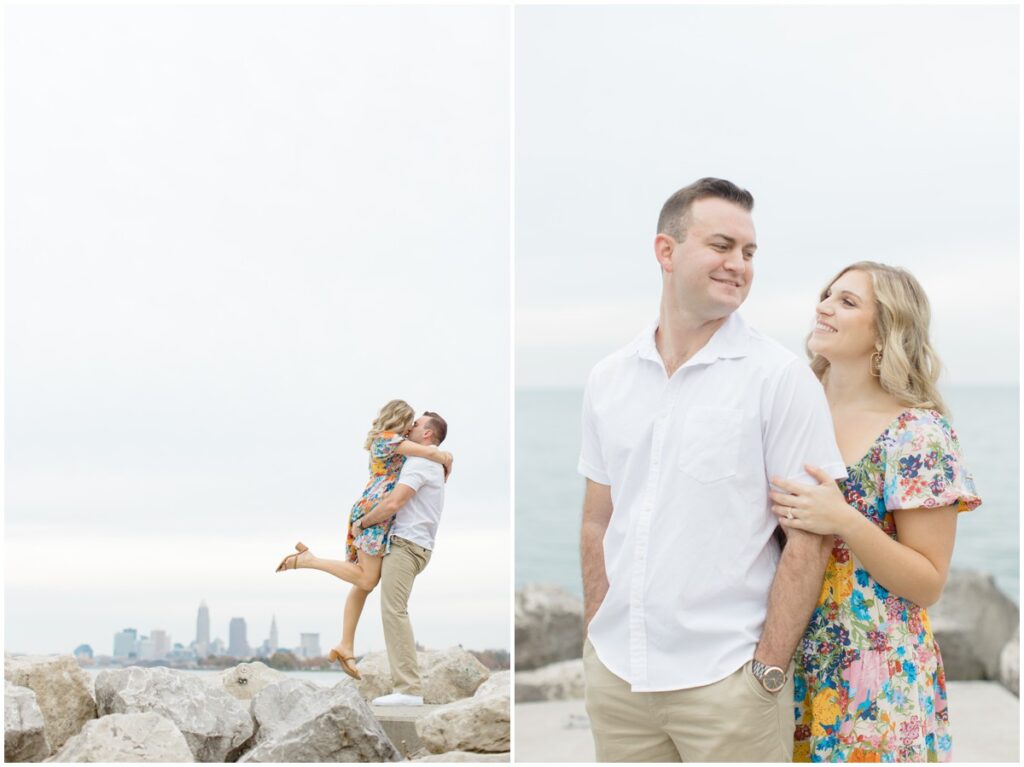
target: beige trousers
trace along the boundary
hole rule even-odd
[[[422,696],[422,689],[414,636],[407,609],[414,579],[426,566],[430,559],[431,551],[404,539],[392,536],[390,552],[383,557],[381,583],[381,601],[384,635],[393,684],[396,692],[412,695]]]
[[[748,663],[723,680],[701,687],[665,692],[631,692],[629,684],[609,671],[600,661],[588,639],[583,654],[586,689],[586,704],[599,762],[790,762],[792,758],[794,730],[792,667],[786,684],[778,694],[768,693],[752,674]]]

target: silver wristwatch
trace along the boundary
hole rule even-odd
[[[775,666],[769,666],[756,660],[752,660],[751,667],[751,671],[755,677],[760,683],[765,690],[771,693],[778,693],[784,686],[786,682],[786,673],[782,668]]]

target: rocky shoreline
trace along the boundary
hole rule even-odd
[[[1019,698],[1019,607],[998,589],[991,575],[975,571],[955,570],[950,573],[942,598],[928,610],[934,634],[940,647],[947,679],[951,681],[984,680],[997,681]],[[560,587],[546,584],[531,584],[516,592],[515,619],[515,703],[583,699],[583,667],[581,659],[583,636],[581,600]]]
[[[368,701],[392,689],[385,654],[374,652],[357,664],[364,679],[358,682],[347,678],[330,688],[292,678],[261,663],[243,663],[206,678],[173,669],[132,667],[99,672],[94,683],[71,656],[5,656],[5,762],[311,762],[474,761],[508,761],[510,745],[510,672],[491,673],[471,654],[459,648],[420,652],[426,705],[415,722],[415,732],[423,747],[416,753],[404,754],[388,735]]]

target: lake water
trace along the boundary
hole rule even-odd
[[[581,594],[578,542],[584,479],[575,471],[579,451],[582,390],[519,389],[516,393],[516,587],[533,582],[555,583],[577,594]],[[952,414],[951,418],[983,502],[977,510],[960,515],[952,567],[992,572],[1000,589],[1019,604],[1019,395],[1017,387],[948,387],[942,391]]]

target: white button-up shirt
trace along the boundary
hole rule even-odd
[[[433,550],[437,531],[444,504],[444,471],[441,464],[424,458],[411,456],[406,458],[397,482],[411,488],[415,494],[399,509],[393,521],[390,534],[412,542],[428,550]]]
[[[817,465],[837,479],[846,476],[823,389],[806,363],[775,342],[757,333],[734,312],[710,340],[669,378],[654,342],[657,323],[592,369],[585,389],[580,474],[611,489],[613,511],[603,544],[609,590],[589,628],[589,638],[601,662],[636,691],[661,691],[703,686],[725,678],[752,658],[766,618],[768,595],[780,553],[772,535],[777,523],[770,509],[768,479],[774,475],[816,485],[803,464]]]

